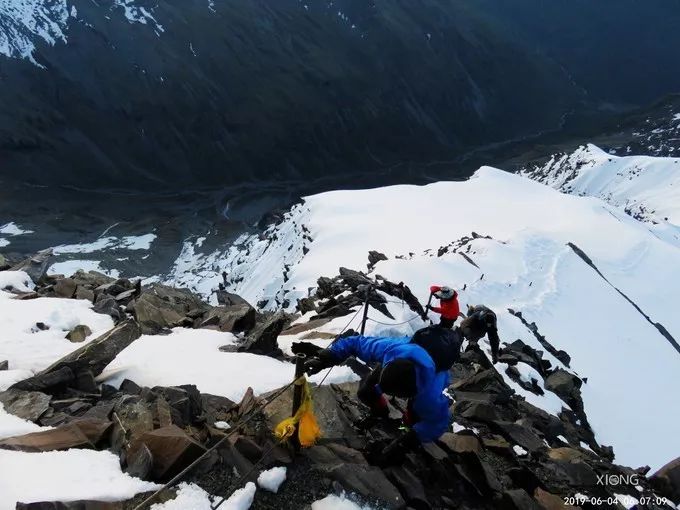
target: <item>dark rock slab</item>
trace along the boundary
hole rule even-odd
[[[57,280],[53,288],[54,292],[57,297],[66,298],[73,298],[75,295],[77,287],[77,282],[70,278],[64,278]]]
[[[535,452],[546,447],[542,439],[538,436],[530,429],[520,424],[508,422],[497,422],[496,425],[504,437],[514,444],[517,444],[530,452]]]
[[[277,312],[258,324],[253,329],[246,337],[243,343],[237,348],[241,352],[246,352],[265,355],[276,354],[280,352],[277,342],[278,336],[290,319],[289,315],[283,312]]]
[[[51,263],[53,257],[53,253],[51,249],[45,249],[11,267],[10,270],[15,271],[25,271],[36,284],[46,275],[47,270]]]
[[[9,364],[8,360],[2,360],[4,361],[0,361],[0,371],[4,371],[9,370]]]
[[[454,453],[466,453],[470,452],[477,453],[481,451],[482,447],[478,438],[469,434],[463,434],[445,433],[439,438],[439,442],[445,446],[450,451]]]
[[[378,500],[383,504],[384,508],[391,509],[395,509],[402,508],[405,503],[398,489],[392,484],[383,471],[374,466],[353,464],[341,464],[326,468],[319,468],[326,476],[336,481],[348,491],[353,492],[370,501]]]
[[[88,370],[95,376],[99,375],[102,371],[117,355],[141,335],[140,327],[133,321],[129,320],[120,324],[111,330],[66,356],[35,376],[16,384],[12,388],[40,387],[45,389],[65,382],[66,370],[71,370],[71,380],[75,379],[75,373]],[[60,372],[64,372],[64,376],[57,381],[52,381],[51,377]]]
[[[193,439],[177,426],[171,425],[142,434],[139,440],[139,447],[143,444],[148,448],[153,457],[153,463],[149,473],[150,478],[157,481],[166,481],[178,473],[204,453],[205,448]],[[134,452],[135,448],[134,444],[130,450]]]
[[[147,479],[154,463],[153,455],[146,444],[141,443],[135,450],[127,455],[127,464],[125,468],[125,472],[134,477],[142,479]]]
[[[14,388],[10,389],[0,393],[0,401],[7,412],[26,420],[35,422],[48,410],[52,396],[36,391],[26,391]]]
[[[82,448],[93,449],[94,446],[80,428],[74,424],[65,424],[57,428],[4,439],[0,441],[0,448],[9,450],[29,452],[42,452],[58,450],[66,450],[72,448]]]
[[[254,308],[247,303],[220,307],[215,307],[208,311],[199,322],[197,327],[201,328],[213,326],[221,331],[228,332],[236,332],[249,331],[255,326],[256,320],[256,312]]]

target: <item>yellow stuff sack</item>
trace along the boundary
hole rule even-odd
[[[310,388],[305,378],[301,383],[303,386],[303,395],[302,402],[295,416],[283,420],[274,429],[275,436],[282,441],[292,437],[297,425],[298,431],[298,439],[301,446],[306,447],[313,446],[321,436],[321,432],[314,414]]]

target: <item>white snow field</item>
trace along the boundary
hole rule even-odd
[[[186,244],[168,281],[189,287],[207,296],[216,287],[223,269],[236,284],[229,289],[254,303],[265,300],[269,309],[289,299],[290,309],[315,286],[318,276],[335,276],[340,266],[366,270],[368,250],[379,250],[390,259],[378,263],[371,274],[406,283],[424,304],[430,284],[447,284],[459,290],[461,306],[484,303],[498,312],[501,340],[511,342],[518,338],[535,348],[545,350],[525,325],[506,310],[520,311],[558,349],[565,349],[572,357],[571,370],[588,379],[583,389],[586,411],[600,443],[614,446],[618,463],[659,467],[680,451],[680,437],[674,432],[680,416],[680,401],[671,396],[680,383],[680,354],[656,326],[658,322],[676,342],[680,337],[680,314],[676,313],[680,295],[680,251],[676,243],[599,198],[568,195],[524,177],[483,166],[468,182],[438,182],[425,186],[402,185],[363,191],[336,191],[310,196],[288,213],[282,223],[271,228],[266,236],[243,236],[226,254],[215,252],[202,255],[190,239]],[[372,310],[370,318],[385,323],[409,322],[394,327],[369,321],[366,333],[386,335],[409,334],[424,324],[404,305],[389,303],[395,322]],[[509,381],[520,395],[553,413],[565,405],[550,392],[538,398]],[[455,245],[474,232],[482,236],[464,243],[458,254],[453,248],[438,257],[439,248]],[[349,316],[316,329],[320,332],[340,332]],[[572,243],[596,266],[597,272],[567,244]],[[284,350],[297,338],[281,337]],[[545,353],[555,367],[562,364]],[[360,325],[358,316],[351,327]]]
[[[13,510],[17,502],[62,501],[70,501],[86,499],[94,499],[102,501],[114,501],[128,499],[140,492],[155,490],[159,485],[128,476],[121,471],[118,456],[108,451],[100,451],[72,449],[65,451],[58,451],[39,453],[30,453],[0,450],[0,510]]]
[[[2,290],[10,286],[23,291],[29,290],[32,286],[27,273],[4,271],[0,273],[0,323],[2,327],[0,338],[0,361],[8,359],[10,371],[0,371],[0,392],[13,383],[47,367],[53,362],[80,347],[84,343],[73,343],[65,338],[69,331],[79,324],[88,326],[93,332],[84,342],[91,341],[113,327],[113,322],[109,316],[95,313],[90,302],[82,300],[68,300],[56,298],[41,298],[23,301],[12,299],[13,295]],[[40,321],[49,329],[41,330],[35,325]]]
[[[145,335],[131,344],[107,367],[99,379],[116,386],[120,385],[124,379],[130,379],[141,385],[151,387],[159,385],[168,386],[187,384],[195,384],[201,392],[224,396],[236,402],[240,401],[250,385],[256,395],[277,389],[291,382],[294,377],[294,364],[282,362],[270,357],[246,353],[234,353],[220,352],[218,347],[236,342],[234,335],[211,330],[197,330],[177,328],[168,336]],[[360,379],[348,366],[333,371],[324,384],[338,383]],[[319,382],[324,374],[318,374],[309,380]]]

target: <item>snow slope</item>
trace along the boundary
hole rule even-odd
[[[507,309],[519,310],[556,347],[572,354],[571,369],[589,380],[583,389],[586,412],[601,444],[612,444],[621,464],[661,466],[680,448],[680,439],[673,429],[680,417],[680,404],[669,393],[680,384],[679,353],[672,343],[680,339],[680,318],[676,312],[679,295],[680,255],[677,245],[655,234],[649,227],[597,198],[570,196],[523,177],[484,167],[466,182],[441,182],[425,186],[398,186],[362,191],[336,191],[308,197],[262,236],[244,237],[226,253],[197,254],[188,240],[170,279],[207,294],[217,286],[221,270],[229,272],[230,290],[272,309],[283,303],[294,309],[296,299],[307,296],[319,276],[335,276],[340,266],[364,270],[369,250],[379,250],[390,259],[377,264],[372,274],[404,282],[424,303],[430,283],[445,283],[459,289],[461,305],[484,303],[498,311],[501,339],[510,342],[518,338],[535,348],[544,350],[531,331]],[[424,325],[405,306],[389,303],[395,322],[372,310],[367,331],[371,334],[407,334]],[[563,405],[551,392],[541,398],[514,387],[532,402],[554,413]],[[561,363],[547,354],[555,367]]]
[[[666,228],[680,227],[680,158],[668,158],[645,156],[631,156],[619,157],[606,153],[593,144],[581,147],[571,154],[553,156],[545,165],[524,171],[524,175],[564,192],[582,196],[596,196],[613,205],[622,209],[639,220],[651,222],[655,224],[670,223]]]
[[[248,387],[252,387],[256,395],[268,392],[286,385],[294,378],[294,364],[282,362],[270,357],[246,353],[228,353],[219,351],[220,346],[234,343],[235,337],[231,334],[208,330],[198,330],[177,328],[168,336],[145,335],[131,344],[106,368],[100,379],[106,379],[108,383],[118,386],[127,378],[142,386],[174,386],[186,384],[195,384],[201,392],[224,396],[236,402],[240,401]],[[359,379],[348,367],[343,367],[334,371],[324,384],[339,383]],[[319,382],[323,377],[322,373],[309,380]]]
[[[121,471],[118,456],[108,451],[100,451],[72,449],[65,451],[56,451],[40,453],[30,453],[0,450],[0,510],[13,510],[17,502],[68,501],[94,499],[102,501],[115,501],[128,499],[138,493],[157,489],[159,485],[134,478]]]
[[[79,18],[76,6],[65,0],[0,0],[0,54],[12,58],[24,58],[40,66],[33,57],[37,45],[46,43],[50,45],[67,43],[69,25],[74,22],[88,22]],[[164,31],[163,26],[155,20],[152,12],[135,0],[114,0],[99,6],[102,10],[107,9],[111,15],[122,15],[131,23],[138,23],[151,26],[158,35]]]
[[[2,326],[2,334],[0,338],[0,360],[9,360],[10,370],[0,372],[0,391],[40,370],[45,368],[58,359],[79,348],[82,344],[71,342],[65,338],[69,331],[79,324],[87,325],[92,331],[86,342],[96,338],[113,327],[113,322],[109,316],[95,313],[90,302],[82,300],[68,300],[56,298],[41,298],[24,301],[14,300],[12,294],[3,290],[9,287],[24,291],[33,286],[27,274],[22,272],[2,271],[0,275],[0,322]],[[41,321],[48,329],[40,329],[37,325]]]

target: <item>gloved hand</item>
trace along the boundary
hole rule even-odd
[[[307,375],[312,376],[325,369],[336,365],[338,361],[331,351],[326,349],[320,351],[312,358],[304,363],[304,370]]]

